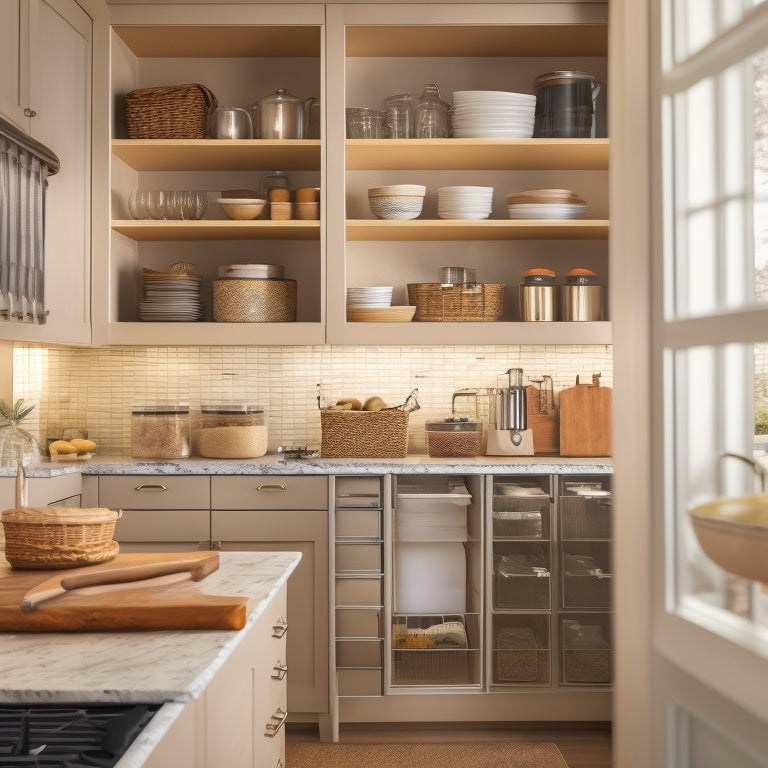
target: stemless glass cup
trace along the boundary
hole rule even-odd
[[[363,108],[347,108],[346,112],[347,134],[347,138],[358,139],[372,139],[385,138],[387,134],[385,119],[385,114],[383,110],[361,107]]]
[[[152,190],[147,193],[147,208],[148,218],[155,220],[161,220],[166,218],[167,192],[163,191]]]
[[[386,98],[384,102],[385,121],[388,129],[389,138],[410,138],[412,134],[413,114],[413,102],[410,94],[398,94]]]
[[[133,219],[139,220],[148,218],[146,192],[141,190],[132,190],[129,197],[129,212]]]

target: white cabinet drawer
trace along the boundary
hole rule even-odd
[[[337,679],[339,696],[380,696],[382,693],[382,673],[380,669],[339,669],[337,672]]]
[[[380,606],[382,602],[382,575],[351,575],[349,576],[337,576],[335,583],[336,605],[343,606]]]
[[[114,509],[210,509],[210,478],[205,476],[139,475],[119,476],[99,476],[99,506]]]
[[[383,642],[379,639],[337,639],[336,644],[336,667],[383,667]]]
[[[349,509],[336,507],[335,514],[335,534],[337,538],[364,538],[381,539],[380,511],[376,509]]]
[[[336,638],[346,637],[351,638],[381,638],[381,610],[374,608],[351,608],[337,607],[335,612],[336,622]]]
[[[328,478],[323,476],[290,476],[275,475],[271,476],[215,476],[211,478],[212,509],[262,509],[266,510],[289,509],[328,509]]]
[[[380,572],[382,568],[382,547],[381,543],[337,542],[335,546],[336,561],[335,572],[350,572],[369,571]]]

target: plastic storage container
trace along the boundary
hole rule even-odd
[[[198,452],[203,457],[236,459],[260,457],[267,453],[268,435],[267,417],[262,407],[245,402],[237,403],[203,404],[201,410]]]
[[[190,457],[190,447],[189,404],[156,404],[135,406],[132,410],[131,423],[131,457],[136,458],[173,459]]]

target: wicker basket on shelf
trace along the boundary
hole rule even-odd
[[[209,89],[202,85],[193,83],[180,85],[145,88],[132,91],[125,95],[126,116],[128,139],[201,139],[206,138],[210,114],[217,105],[217,99]]]
[[[407,287],[409,304],[416,307],[414,321],[438,322],[455,321],[499,321],[502,315],[505,284],[495,283],[473,283],[446,285],[439,283],[409,283]]]
[[[5,556],[12,568],[21,569],[61,569],[105,562],[115,557],[119,550],[119,544],[113,540],[115,525],[122,512],[101,508],[78,509],[54,506],[41,508],[24,507],[4,510],[1,517],[5,535]]]

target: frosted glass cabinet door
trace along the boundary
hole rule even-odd
[[[19,0],[0,0],[0,17],[4,21],[0,25],[0,114],[22,127],[28,122],[24,115],[24,109],[27,105],[29,94],[29,13],[30,3]]]

